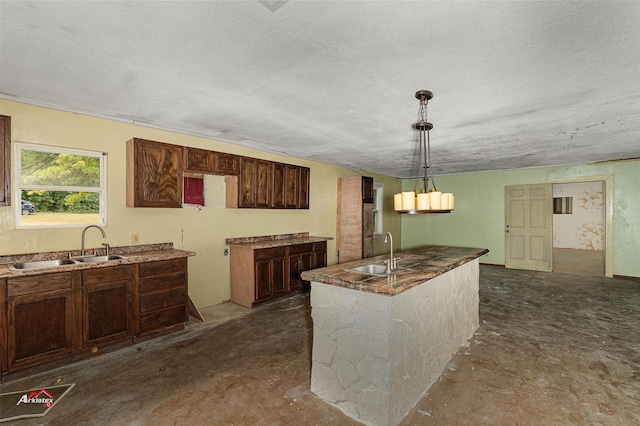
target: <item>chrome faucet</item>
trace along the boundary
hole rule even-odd
[[[386,232],[384,239],[385,243],[389,242],[390,244],[390,255],[389,260],[385,262],[387,266],[387,271],[385,272],[390,272],[394,271],[397,267],[397,258],[394,258],[393,253],[393,240],[392,235],[390,232]]]
[[[88,229],[93,227],[98,229],[101,231],[103,238],[106,238],[106,234],[104,230],[104,229],[97,225],[90,225],[86,227],[85,227],[82,233],[81,254],[83,257],[85,254],[85,234]]]

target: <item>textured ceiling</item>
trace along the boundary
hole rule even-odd
[[[417,165],[417,133],[412,127],[418,116],[417,89],[430,89],[435,95],[429,103],[429,120],[435,125],[431,133],[431,154],[435,174],[454,173],[578,163],[640,157],[640,2],[498,1],[249,1],[114,2],[0,2],[0,93],[3,98],[118,119],[289,155],[399,177],[415,176]]]

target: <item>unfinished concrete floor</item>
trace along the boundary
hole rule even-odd
[[[472,340],[455,355],[442,376],[403,421],[403,425],[640,425],[640,280],[611,279],[567,274],[511,270],[481,265],[480,326]],[[77,384],[44,418],[17,421],[18,425],[342,425],[357,424],[309,393],[310,376],[311,318],[306,294],[251,311],[228,304],[206,310],[216,318],[206,324],[191,322],[184,332],[97,358],[3,385],[3,393],[66,383]]]

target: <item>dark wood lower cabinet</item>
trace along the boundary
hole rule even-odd
[[[9,371],[21,369],[63,358],[80,349],[76,331],[77,321],[75,306],[76,301],[74,288],[78,288],[80,281],[80,273],[60,273],[46,274],[39,276],[7,279],[7,340],[6,364]]]
[[[282,295],[286,289],[285,271],[286,265],[286,255],[287,249],[283,247],[260,249],[255,251],[255,300],[258,302]]]
[[[291,246],[289,250],[289,290],[291,291],[303,289],[304,280],[299,275],[304,271],[312,269],[313,251],[313,246],[312,242],[307,244],[303,244]]]
[[[35,368],[52,367],[90,356],[95,353],[130,345],[135,336],[153,337],[158,334],[183,327],[188,318],[187,258],[175,259],[55,273],[48,273],[25,277],[0,279],[0,372],[3,377],[7,374]]]
[[[133,277],[131,265],[117,266],[83,271],[82,295],[83,313],[83,348],[93,348],[132,337],[131,316],[131,293]]]
[[[261,303],[301,291],[308,290],[309,283],[301,279],[300,275],[303,271],[326,266],[326,241],[312,243],[294,244],[283,246],[256,249],[246,246],[232,246],[230,263],[231,283],[231,301],[242,306],[251,307]]]
[[[138,322],[136,334],[140,335],[155,332],[182,324],[188,320],[187,304],[188,300],[188,289],[187,258],[181,258],[149,263],[143,263],[138,265],[138,303],[136,307]]]

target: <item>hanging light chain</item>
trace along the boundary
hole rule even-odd
[[[419,120],[421,122],[428,122],[428,101],[427,97],[423,95],[420,99],[420,103]]]

